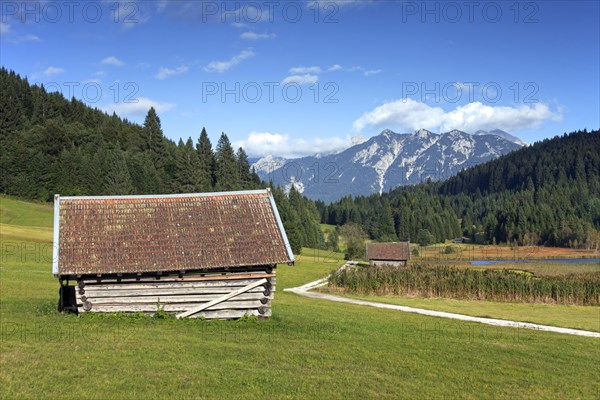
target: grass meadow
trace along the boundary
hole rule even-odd
[[[531,398],[597,399],[600,388],[600,340],[546,332],[496,327],[305,298],[281,291],[325,276],[343,263],[341,254],[304,249],[295,266],[278,266],[277,290],[273,306],[273,317],[267,320],[212,321],[139,318],[120,316],[78,316],[57,313],[58,283],[51,273],[51,244],[52,208],[0,196],[1,223],[0,308],[0,398],[71,398],[75,399],[170,398],[243,399],[266,398],[288,399],[443,398],[491,398],[498,399]],[[455,304],[440,300],[437,308]],[[551,315],[555,307],[538,313]],[[524,320],[530,317],[521,309]],[[560,318],[569,319],[566,311]]]

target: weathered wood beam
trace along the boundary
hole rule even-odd
[[[180,278],[176,276],[166,276],[159,279],[151,276],[146,276],[122,278],[123,279],[112,277],[83,279],[79,280],[79,285],[85,285],[85,286],[98,284],[113,283],[130,283],[141,282],[146,283],[169,282],[189,282],[210,281],[233,280],[259,279],[270,278],[277,276],[273,273],[269,274],[256,272],[257,273],[218,275],[202,276],[198,275],[190,276],[184,276]]]
[[[127,302],[97,305],[85,302],[78,306],[79,312],[146,312],[153,313],[157,311],[157,304],[139,304]],[[202,311],[228,310],[249,309],[270,308],[270,303],[264,304],[259,300],[248,300],[244,301],[228,301],[215,304],[208,308],[204,307]],[[193,308],[203,307],[208,303],[205,302],[201,303],[190,303],[168,304],[161,304],[161,308],[168,312],[186,312]],[[90,307],[86,310],[86,303]]]
[[[176,316],[178,318],[182,318],[190,316],[195,314],[201,311],[216,305],[220,303],[230,299],[251,289],[269,282],[263,278],[244,287],[236,290],[218,298],[202,305],[197,307],[193,307],[187,311],[181,313]]]
[[[135,296],[113,297],[91,297],[86,295],[86,300],[91,302],[94,306],[104,304],[120,303],[127,304],[156,304],[160,303],[161,305],[177,303],[199,303],[208,302],[216,299],[217,297],[213,295],[198,295],[176,296],[167,296],[163,295],[155,296]],[[246,293],[240,294],[235,297],[236,300],[259,300],[269,297],[264,296],[262,292],[257,293]]]
[[[97,289],[85,289],[84,294],[88,297],[98,298],[109,297],[123,297],[146,296],[157,296],[188,295],[195,295],[226,294],[239,287],[222,287],[196,288],[184,287],[178,288],[174,287],[158,288],[137,288],[133,287],[126,289],[107,289],[103,288]],[[262,293],[267,290],[263,286],[259,286],[248,291],[248,293]]]
[[[190,317],[191,318],[219,319],[232,319],[244,317],[246,315],[251,316],[255,316],[263,318],[272,316],[272,310],[269,308],[260,310],[258,309],[232,310],[228,310],[202,311]],[[148,314],[152,314],[157,310],[152,310],[150,311],[138,311]],[[220,334],[220,332],[213,333],[216,335]],[[124,312],[129,312],[125,310]]]

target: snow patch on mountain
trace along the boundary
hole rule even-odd
[[[372,159],[377,153],[380,147],[378,143],[374,142],[373,144],[366,149],[362,150],[357,153],[356,154],[352,160],[352,162],[357,162],[363,165],[366,165],[368,161]]]
[[[500,129],[494,129],[490,131],[488,131],[480,130],[474,133],[476,134],[473,135],[477,136],[488,135],[492,135],[497,136],[512,142],[521,146],[527,146],[528,144],[519,138],[504,131]]]
[[[296,181],[295,177],[290,178],[290,183],[289,183],[283,187],[285,194],[288,195],[291,190],[292,186],[300,193],[304,193],[305,189],[305,187],[304,183],[300,181]]]
[[[292,187],[309,197],[327,202],[336,200],[346,195],[366,195],[385,192],[398,186],[423,182],[429,179],[434,180],[446,179],[463,169],[492,159],[522,147],[514,142],[494,134],[483,134],[473,135],[457,130],[439,134],[423,129],[410,133],[400,134],[388,129],[364,142],[364,138],[356,138],[357,144],[335,154],[299,158],[293,160],[295,177],[291,177],[285,166],[290,160],[278,157],[265,157],[254,164],[262,178],[282,187],[288,192]]]
[[[251,165],[259,175],[272,173],[275,170],[283,166],[288,161],[284,158],[280,157],[276,157],[269,155],[260,159]]]

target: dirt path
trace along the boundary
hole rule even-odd
[[[416,308],[355,299],[311,291],[310,290],[327,285],[327,278],[323,278],[298,287],[284,289],[284,291],[290,292],[307,297],[344,303],[367,306],[413,313],[436,317],[447,318],[471,322],[476,322],[489,325],[506,327],[521,328],[560,333],[582,336],[600,338],[600,333],[596,332],[537,324],[499,319],[476,317],[467,315]]]

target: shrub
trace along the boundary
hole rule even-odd
[[[440,267],[427,267],[420,264],[412,264],[407,268],[398,268],[388,267],[347,269],[333,272],[329,279],[330,287],[351,293],[366,295],[387,295],[391,294],[466,299],[474,299],[496,301],[533,302],[584,305],[600,305],[600,272],[537,277],[508,270],[491,270],[461,269],[446,266]]]

